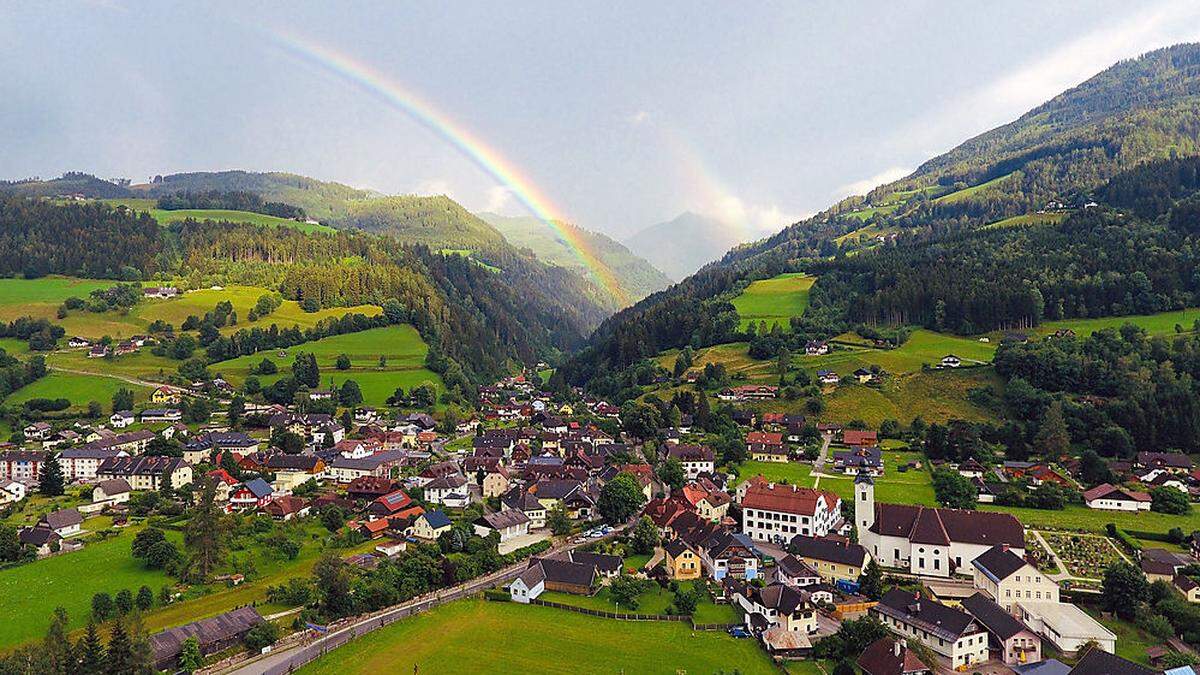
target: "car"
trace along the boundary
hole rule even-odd
[[[750,633],[745,627],[738,625],[729,628],[727,632],[731,637],[738,638],[747,638],[751,637]]]
[[[600,532],[605,535],[610,534],[613,530],[614,529],[610,526],[603,526],[605,527],[601,528]]]

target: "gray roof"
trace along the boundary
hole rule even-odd
[[[452,522],[448,516],[441,510],[433,510],[422,514],[428,524],[435,529],[451,525]]]
[[[73,508],[69,508],[51,512],[44,515],[41,520],[51,528],[56,530],[62,528],[82,524],[83,518],[77,509]]]
[[[1003,545],[995,545],[973,560],[972,564],[995,582],[1001,582],[1024,567],[1026,563],[1024,559],[1014,553]]]
[[[927,631],[936,636],[944,639],[955,640],[964,635],[972,633],[977,624],[971,615],[902,589],[894,589],[882,597],[879,602],[872,610],[892,617]]]
[[[981,593],[977,593],[961,601],[961,606],[974,617],[993,635],[1002,641],[1007,640],[1021,632],[1029,630],[1023,623],[1014,617],[993,601]]]
[[[246,606],[220,615],[162,631],[151,636],[149,640],[156,664],[173,660],[181,651],[183,642],[192,636],[196,638],[203,652],[210,646],[242,635],[252,627],[265,621],[254,607]]]
[[[485,514],[475,521],[476,524],[481,525],[497,530],[520,525],[531,521],[522,511],[514,509],[506,509],[500,512]]]
[[[131,491],[131,488],[127,480],[123,478],[117,478],[100,481],[96,486],[102,490],[105,494],[110,496]]]

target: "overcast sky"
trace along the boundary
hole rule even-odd
[[[85,3],[2,3],[0,17],[0,178],[51,177],[72,169],[142,181],[156,173],[218,169],[285,170],[391,193],[445,193],[474,210],[523,211],[507,189],[452,142],[356,83],[281,46],[281,34],[366,65],[418,96],[504,159],[577,224],[621,237],[687,210],[720,216],[747,236],[779,228],[844,196],[900,176],[924,160],[1019,114],[1120,59],[1173,43],[1200,40],[1200,2],[883,2],[875,3],[531,2],[145,3],[98,0]]]

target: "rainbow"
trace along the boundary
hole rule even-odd
[[[597,259],[577,229],[567,225],[568,221],[546,196],[508,160],[460,124],[415,93],[368,65],[350,56],[314,42],[277,30],[266,34],[272,43],[286,53],[351,83],[407,116],[450,143],[477,167],[505,188],[534,216],[551,228],[562,242],[567,245],[603,291],[625,305],[630,304],[631,299],[618,282],[611,269]]]

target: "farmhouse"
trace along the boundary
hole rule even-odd
[[[157,404],[171,404],[178,403],[182,399],[176,390],[166,386],[159,386],[150,394],[150,402]]]
[[[841,521],[840,511],[841,499],[831,492],[787,485],[768,483],[760,478],[747,489],[741,501],[743,516],[742,531],[757,541],[785,542],[798,534],[817,536],[824,536],[837,527]]]
[[[0,506],[22,501],[27,495],[28,489],[24,483],[9,479],[0,479]]]
[[[1086,505],[1093,509],[1128,511],[1150,510],[1151,499],[1148,493],[1129,490],[1106,483],[1083,492],[1083,497]]]
[[[845,429],[842,433],[842,440],[843,444],[853,447],[872,447],[878,445],[878,439],[877,432],[869,430],[865,430]]]
[[[80,534],[83,520],[78,510],[74,508],[69,508],[50,512],[42,516],[35,526],[53,531],[57,535],[64,538]]]
[[[1014,554],[1023,556],[1025,552],[1024,527],[1011,514],[939,508],[902,504],[876,504],[874,498],[874,480],[861,473],[855,480],[855,517],[860,542],[881,565],[910,570],[913,574],[947,577],[954,573],[969,574],[968,563],[997,544],[1007,544]]]
[[[825,341],[811,340],[806,343],[805,350],[805,354],[809,356],[816,356],[828,354],[830,350],[828,343]]]
[[[26,440],[45,440],[53,433],[53,429],[49,423],[45,422],[35,422],[24,427],[22,433]]]
[[[282,495],[274,498],[262,507],[262,512],[276,520],[287,521],[297,518],[302,518],[309,514],[310,507],[303,499],[290,495]]]
[[[1186,474],[1192,469],[1193,465],[1189,456],[1180,452],[1163,452],[1143,451],[1136,454],[1135,464],[1140,470],[1163,469],[1175,473]]]
[[[835,371],[825,370],[820,370],[817,372],[818,380],[824,385],[836,385],[840,383],[840,376]]]
[[[178,288],[171,286],[163,286],[159,287],[145,287],[142,289],[143,293],[143,297],[148,298],[169,299],[178,295]]]
[[[962,362],[962,359],[952,354],[948,354],[942,358],[940,363],[943,368],[957,368],[961,366]]]
[[[879,603],[869,610],[892,632],[903,637],[920,640],[936,653],[943,665],[958,669],[988,660],[988,634],[971,615],[922,597],[919,593],[914,593],[900,589],[894,589],[883,596]]]

